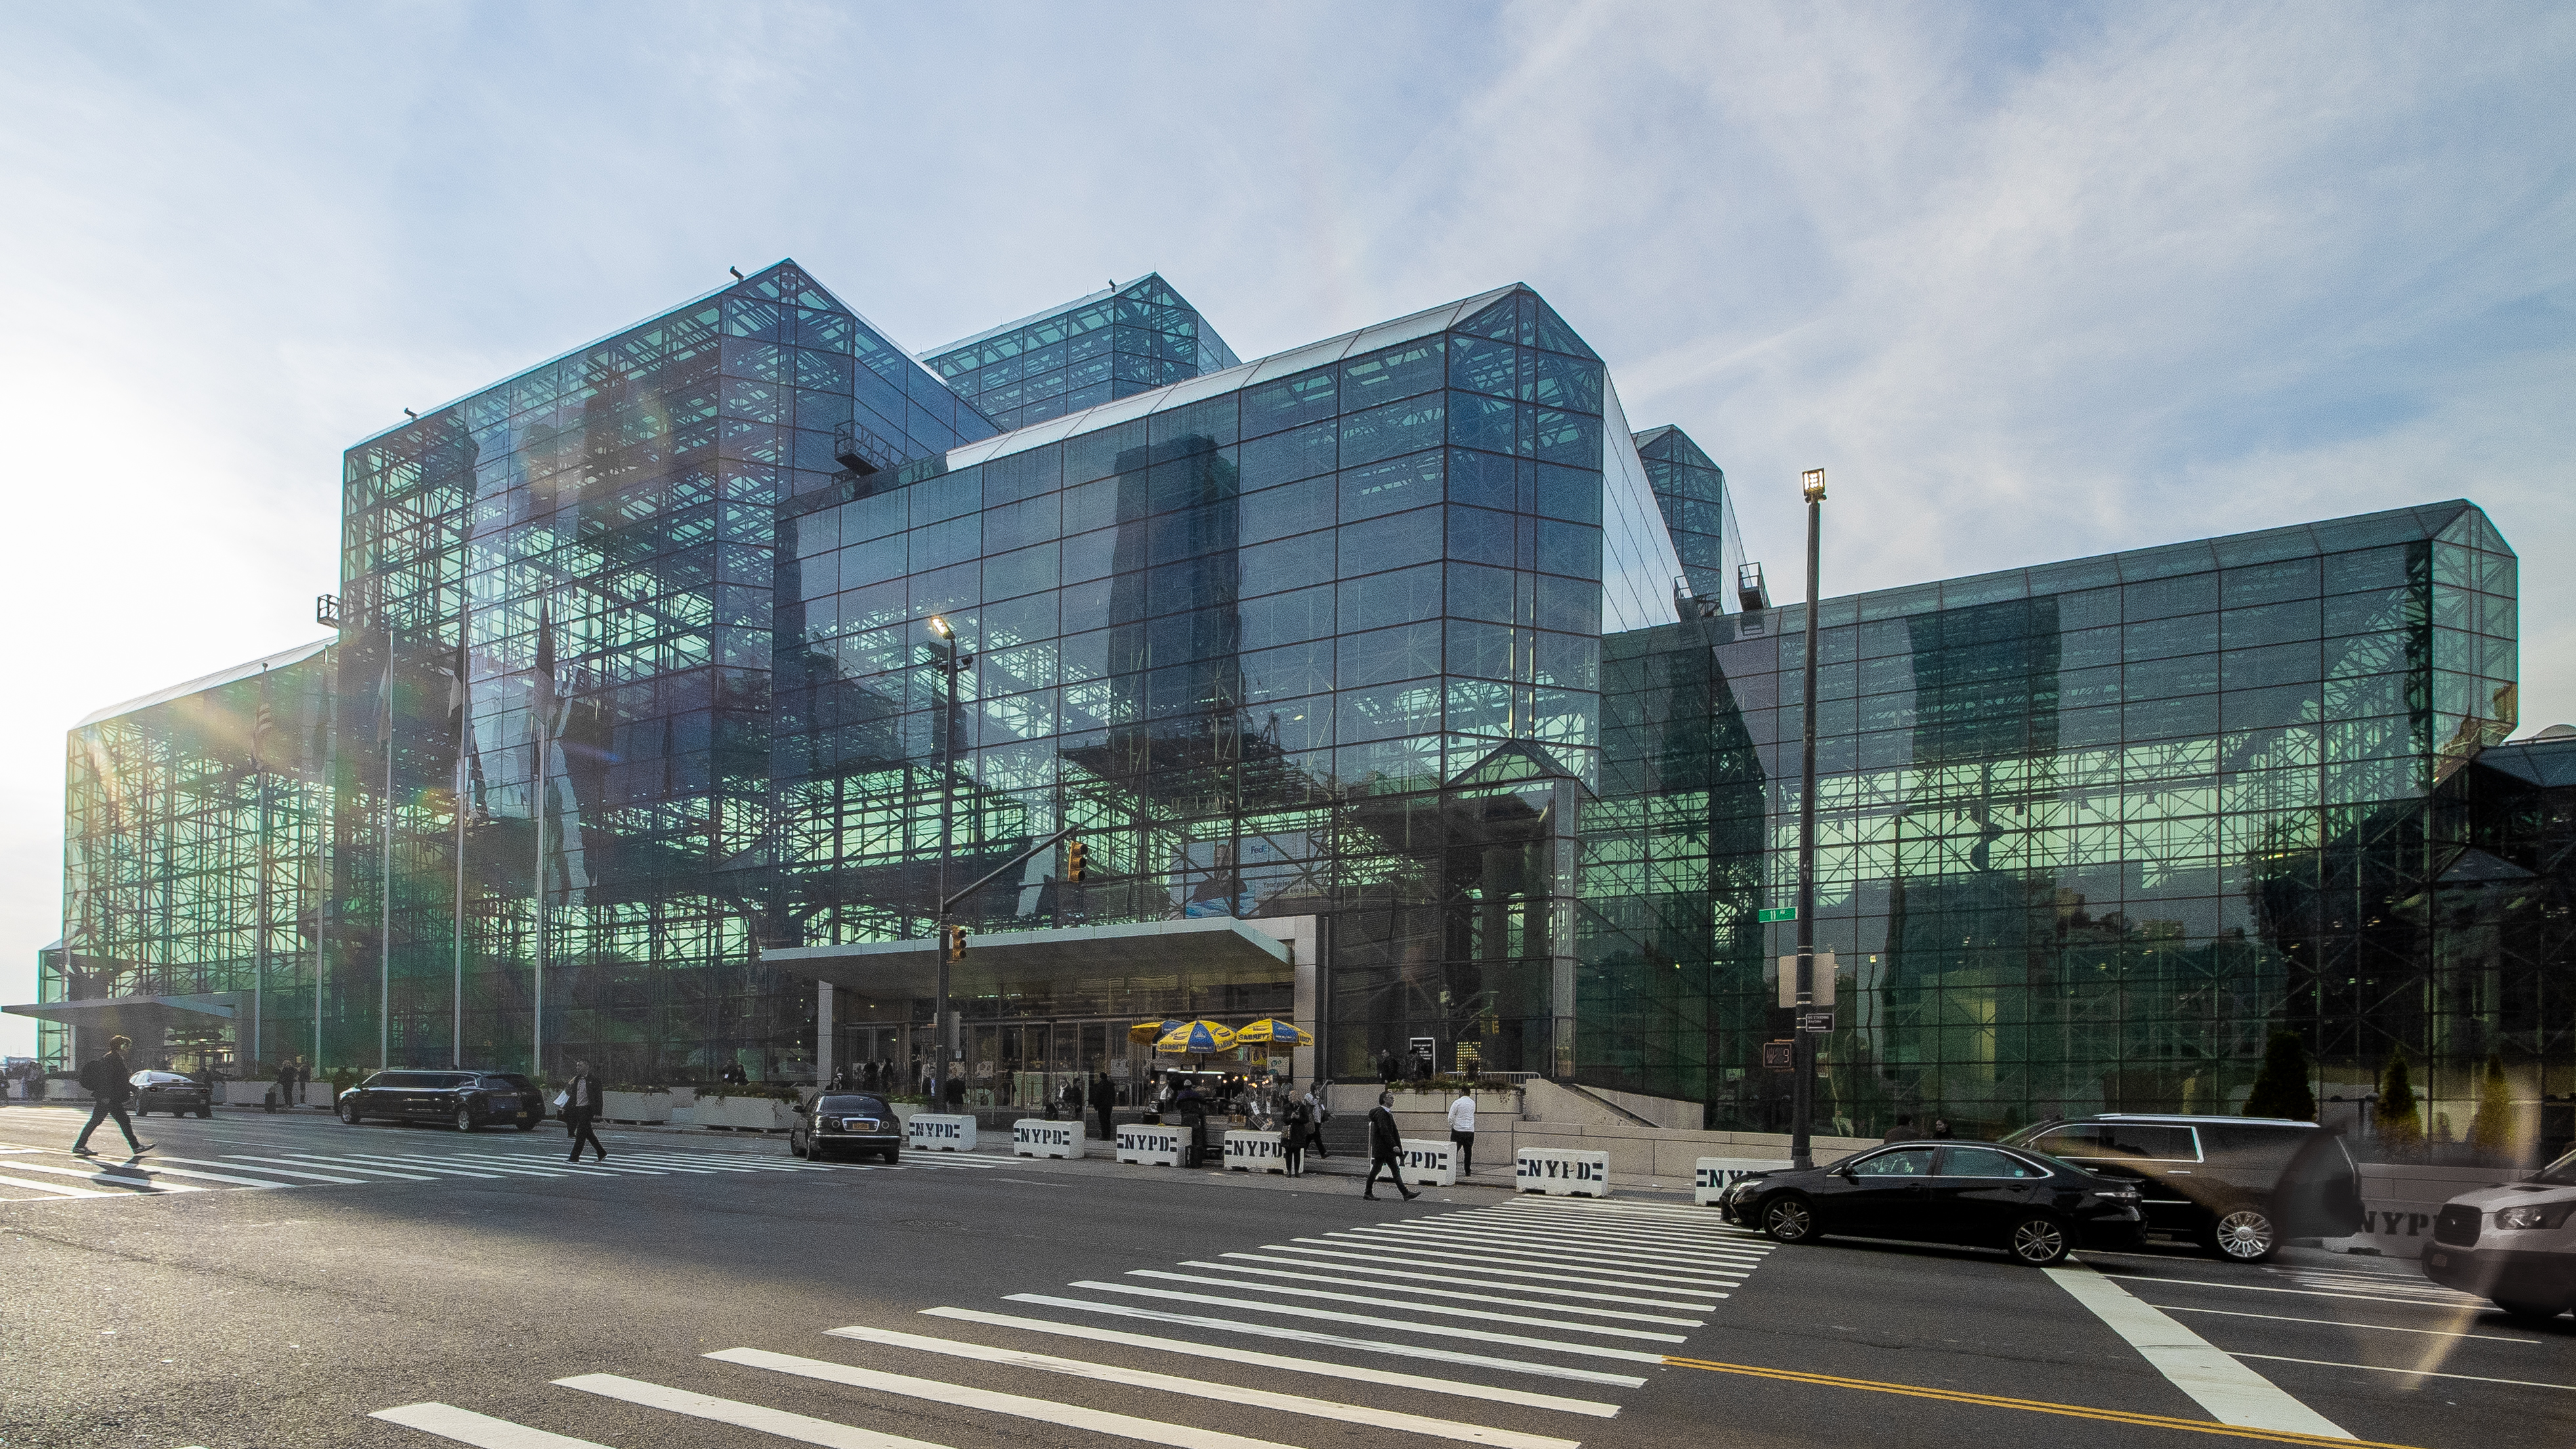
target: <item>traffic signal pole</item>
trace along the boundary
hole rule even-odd
[[[1816,705],[1818,673],[1821,503],[1825,496],[1825,475],[1821,469],[1805,472],[1801,483],[1808,507],[1806,593],[1804,645],[1801,788],[1797,858],[1795,996],[1793,1029],[1790,1157],[1794,1168],[1813,1167],[1810,1126],[1814,1103],[1815,1034],[1808,1027],[1815,1000],[1815,847],[1817,807],[1817,738]]]

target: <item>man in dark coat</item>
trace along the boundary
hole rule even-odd
[[[111,1037],[109,1051],[81,1068],[79,1080],[95,1097],[92,1115],[79,1134],[72,1151],[76,1155],[97,1155],[85,1145],[94,1129],[112,1116],[135,1156],[150,1150],[152,1146],[137,1140],[126,1107],[132,1095],[131,1070],[124,1052],[132,1045],[129,1037],[118,1035]]]
[[[1405,1186],[1401,1177],[1401,1137],[1391,1109],[1393,1093],[1383,1091],[1368,1117],[1371,1155],[1371,1165],[1364,1186],[1364,1198],[1375,1199],[1374,1184],[1382,1167],[1398,1190],[1407,1202],[1420,1195]]]
[[[1382,1083],[1390,1086],[1400,1079],[1401,1071],[1396,1054],[1390,1049],[1382,1053],[1379,1065]]]
[[[1101,1140],[1114,1144],[1116,1140],[1114,1128],[1114,1110],[1116,1103],[1116,1088],[1106,1071],[1096,1072],[1089,1088],[1089,1105],[1098,1118]]]
[[[566,1087],[563,1115],[568,1135],[573,1141],[567,1161],[578,1161],[585,1142],[597,1152],[597,1160],[604,1161],[606,1155],[604,1147],[592,1132],[592,1123],[604,1106],[603,1088],[586,1061],[576,1061],[574,1078]]]

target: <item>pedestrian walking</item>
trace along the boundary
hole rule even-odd
[[[1304,1149],[1311,1125],[1311,1112],[1306,1100],[1292,1091],[1287,1098],[1281,1117],[1283,1147],[1287,1176],[1298,1177],[1303,1175]]]
[[[94,1095],[93,1114],[78,1136],[72,1151],[76,1155],[97,1155],[86,1144],[98,1125],[112,1117],[125,1137],[133,1156],[151,1150],[151,1145],[138,1141],[126,1107],[132,1095],[131,1071],[125,1054],[132,1040],[122,1034],[110,1038],[109,1051],[82,1067],[79,1076],[80,1083]]]
[[[305,1057],[300,1054],[295,1057],[296,1091],[289,1103],[290,1107],[303,1104],[309,1092],[311,1077],[310,1065]]]
[[[1311,1084],[1303,1099],[1308,1115],[1309,1144],[1318,1157],[1329,1157],[1322,1125],[1330,1119],[1332,1113]]]
[[[1369,1114],[1371,1164],[1364,1186],[1363,1198],[1375,1199],[1374,1186],[1381,1168],[1385,1169],[1398,1192],[1408,1201],[1419,1195],[1404,1184],[1401,1175],[1401,1137],[1391,1109],[1393,1098],[1392,1091],[1382,1091],[1377,1104]]]
[[[290,1109],[297,1104],[296,1079],[294,1060],[290,1057],[280,1057],[275,1082],[275,1101],[277,1106]]]
[[[1462,1086],[1447,1111],[1450,1139],[1458,1154],[1458,1174],[1462,1179],[1472,1173],[1472,1160],[1475,1136],[1475,1106],[1471,1088]]]
[[[1900,1114],[1895,1120],[1894,1125],[1882,1136],[1882,1143],[1892,1143],[1919,1139],[1922,1135],[1914,1128],[1914,1118],[1909,1114]]]
[[[592,1123],[605,1104],[601,1086],[585,1061],[577,1061],[574,1067],[575,1075],[564,1091],[562,1112],[572,1147],[567,1161],[578,1161],[585,1142],[597,1152],[597,1160],[604,1161],[607,1153],[592,1131]]]

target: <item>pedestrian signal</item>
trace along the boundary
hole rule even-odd
[[[1084,880],[1087,869],[1087,846],[1079,838],[1068,843],[1066,859],[1066,880],[1078,884]]]

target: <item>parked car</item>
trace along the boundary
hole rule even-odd
[[[2106,1114],[2024,1128],[2004,1138],[2142,1189],[2147,1231],[2196,1243],[2207,1252],[2238,1262],[2263,1262],[2289,1239],[2346,1236],[2359,1231],[2364,1220],[2358,1171],[2339,1135],[2308,1122],[2280,1119],[2134,1114]]]
[[[838,1154],[873,1155],[890,1164],[899,1161],[903,1139],[901,1122],[888,1104],[877,1096],[834,1092],[818,1096],[810,1103],[800,1102],[794,1107],[788,1135],[791,1154],[812,1160],[825,1160]]]
[[[529,1078],[513,1073],[396,1070],[377,1072],[339,1095],[334,1106],[342,1122],[356,1126],[369,1119],[447,1122],[462,1132],[488,1125],[512,1125],[523,1131],[531,1130],[546,1116],[542,1094]]]
[[[2482,1188],[2453,1197],[2435,1218],[2434,1240],[2421,1259],[2428,1279],[2486,1298],[2509,1315],[2532,1320],[2550,1320],[2576,1307],[2576,1152],[2570,1152],[2525,1181]]]
[[[1783,1243],[1800,1243],[1831,1235],[1946,1243],[2001,1248],[2021,1262],[2043,1267],[2063,1259],[2072,1247],[2119,1248],[2133,1244],[2140,1230],[2139,1190],[2038,1153],[1990,1143],[1907,1142],[1865,1151],[1823,1167],[1756,1174],[1739,1181],[1720,1203],[1727,1217]]]
[[[133,1073],[129,1080],[134,1092],[131,1104],[132,1115],[142,1117],[153,1111],[165,1111],[174,1116],[192,1114],[200,1118],[211,1118],[212,1090],[210,1084],[182,1074],[155,1070],[141,1070]]]

